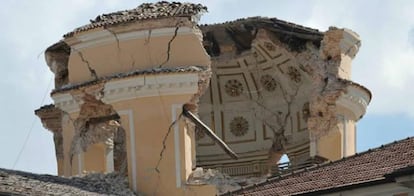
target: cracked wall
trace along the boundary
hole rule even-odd
[[[155,67],[176,67],[186,65],[191,65],[208,66],[210,61],[203,48],[199,40],[202,39],[201,34],[197,28],[194,28],[194,24],[185,18],[165,18],[154,21],[144,21],[125,26],[109,27],[98,33],[91,33],[85,38],[78,38],[76,36],[65,39],[65,42],[70,45],[73,51],[69,59],[69,80],[72,84],[95,79],[90,74],[88,67],[92,68],[99,77],[106,76],[116,73],[123,73],[132,71],[138,69],[147,69]],[[139,35],[127,34],[132,31],[141,32]],[[177,44],[175,43],[189,43],[187,44]],[[95,41],[100,39],[104,41]]]
[[[349,81],[351,74],[351,61],[360,47],[358,36],[350,30],[333,28],[324,33],[280,20],[256,17],[221,24],[197,26],[192,17],[163,17],[152,20],[133,21],[122,25],[103,25],[92,31],[77,30],[66,36],[64,40],[46,51],[47,64],[55,74],[56,89],[52,95],[61,113],[62,134],[55,133],[57,147],[61,141],[65,168],[65,175],[72,175],[87,170],[105,170],[111,161],[113,170],[127,173],[131,187],[136,191],[152,194],[183,194],[198,188],[192,186],[205,177],[203,184],[213,184],[223,191],[245,184],[257,182],[263,178],[251,179],[245,177],[273,175],[283,172],[276,166],[281,156],[287,154],[293,168],[339,158],[353,152],[330,153],[323,150],[345,137],[345,127],[352,127],[364,112],[367,104],[347,106],[349,100],[358,98],[360,91],[367,90]],[[124,15],[127,11],[97,17],[92,23]],[[196,165],[219,170],[196,170],[192,172]],[[143,4],[144,8],[158,9],[151,4]],[[219,172],[242,177],[237,180]],[[340,144],[331,149],[337,150],[345,147]],[[42,115],[42,121],[49,122],[46,116]],[[197,158],[194,147],[197,143]],[[209,128],[202,128],[205,123]],[[158,2],[165,5],[169,2]]]
[[[196,112],[198,99],[208,86],[211,71],[209,70],[210,60],[202,45],[202,38],[201,31],[191,22],[184,18],[167,18],[158,20],[105,29],[101,32],[107,36],[101,43],[97,43],[92,32],[89,40],[75,36],[64,40],[71,46],[72,52],[68,63],[69,75],[69,83],[51,94],[58,106],[67,109],[64,126],[66,130],[66,151],[69,155],[71,165],[67,167],[67,175],[76,173],[82,169],[87,170],[93,154],[101,153],[99,145],[113,146],[114,169],[123,165],[118,163],[118,156],[126,156],[128,160],[127,170],[131,185],[136,191],[137,182],[143,187],[139,192],[162,194],[165,190],[184,192],[180,187],[173,188],[166,182],[179,181],[184,185],[194,166],[195,161],[194,138],[194,125],[188,119],[182,118],[171,124],[171,110],[177,105],[186,103],[191,106],[191,111]],[[178,171],[174,162],[177,152],[182,162]],[[124,38],[132,31],[138,31],[137,37]],[[124,135],[126,139],[117,141],[117,135]],[[117,151],[117,146],[125,146],[126,150]],[[182,143],[174,144],[177,136]],[[177,172],[181,175],[180,179],[175,179]],[[150,179],[146,181],[138,181],[138,179]],[[173,79],[166,81],[165,77]],[[136,158],[145,155],[145,158]],[[180,108],[175,111],[181,112]],[[178,126],[178,133],[175,126]]]
[[[229,23],[201,26],[205,36],[204,46],[212,57],[212,75],[210,88],[200,100],[200,118],[240,155],[240,160],[229,162],[225,155],[217,151],[218,147],[202,134],[197,134],[197,165],[205,167],[215,168],[231,175],[262,175],[270,172],[278,173],[276,165],[282,155],[287,154],[293,168],[327,159],[334,160],[341,157],[331,156],[325,151],[319,149],[333,144],[329,134],[338,132],[341,137],[345,137],[339,117],[345,115],[347,119],[355,118],[350,113],[355,112],[352,106],[337,106],[338,99],[346,94],[350,85],[351,62],[358,50],[360,43],[357,35],[350,30],[333,28],[324,33],[292,25],[278,20],[258,17],[243,19]],[[350,146],[339,141],[339,146],[332,146],[332,151],[338,151],[342,157],[341,150],[341,145]],[[350,120],[355,123],[357,119]]]

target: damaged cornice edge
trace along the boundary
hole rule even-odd
[[[347,88],[347,92],[341,95],[336,102],[338,106],[342,106],[345,108],[349,108],[349,109],[355,116],[355,120],[357,120],[362,116],[364,115],[368,106],[369,102],[369,95],[365,92],[358,88],[352,86],[348,86]]]
[[[114,38],[114,34],[110,30],[104,29],[99,31],[86,33],[87,34],[78,35],[74,37],[65,40],[71,46],[72,50],[78,50],[86,48],[100,46],[108,44],[116,41]],[[175,27],[169,27],[167,28],[149,29],[147,30],[133,31],[118,33],[117,32],[116,36],[119,41],[123,41],[139,39],[147,39],[150,35],[152,38],[157,37],[165,37],[163,36],[169,37],[175,34]],[[188,35],[193,33],[194,29],[186,26],[178,28],[177,35]]]
[[[112,103],[124,100],[139,98],[167,95],[171,95],[194,94],[198,89],[198,84],[199,78],[198,73],[185,73],[181,74],[159,75],[142,76],[119,80],[110,81],[105,84],[103,93],[104,95],[102,99],[105,103]],[[80,111],[80,106],[73,97],[69,91],[65,93],[60,93],[52,95],[54,101],[56,106],[69,113]]]

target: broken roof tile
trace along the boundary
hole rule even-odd
[[[64,37],[70,37],[77,33],[100,27],[105,27],[127,22],[151,19],[156,19],[168,17],[190,17],[201,14],[207,12],[207,8],[201,4],[174,2],[161,1],[156,3],[144,3],[133,9],[98,15],[95,19],[89,21],[91,23],[77,28],[70,32],[64,35]]]
[[[77,176],[68,178],[50,175],[33,174],[33,173],[11,170],[0,168],[0,195],[135,195],[132,190],[129,189],[127,179],[122,175],[114,173],[104,174],[94,173],[79,177]]]

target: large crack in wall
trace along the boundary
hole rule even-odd
[[[294,65],[291,69],[305,77],[306,80],[299,78],[299,82],[293,76],[293,81],[280,87],[281,94],[280,98],[286,108],[286,112],[276,108],[271,108],[261,96],[260,92],[251,92],[251,94],[258,94],[258,98],[249,98],[246,94],[246,98],[258,105],[262,110],[254,114],[255,121],[264,123],[273,133],[273,141],[269,151],[269,165],[275,164],[293,145],[309,145],[306,150],[304,146],[300,147],[302,155],[297,162],[305,162],[304,155],[312,160],[309,143],[315,141],[331,132],[338,130],[337,108],[336,103],[341,95],[346,93],[347,83],[342,81],[343,77],[348,80],[349,74],[342,64],[348,61],[343,57],[353,59],[360,44],[359,39],[354,43],[344,43],[346,29],[331,28],[323,34],[319,33],[305,33],[301,30],[296,30],[296,25],[286,30],[281,30],[287,23],[273,26],[267,25],[275,21],[267,19],[250,18],[228,23],[201,27],[205,36],[204,43],[206,49],[216,62],[212,65],[233,68],[235,63],[230,61],[241,62],[245,61],[246,55],[250,54],[256,59],[257,65],[247,64],[250,74],[256,74],[260,77],[256,72],[263,72],[262,67],[257,66],[264,59],[258,59],[255,53],[255,42],[265,42],[259,50],[282,50],[287,52],[290,60]],[[308,143],[300,144],[292,138],[286,138],[285,131],[288,125],[287,118],[295,119],[298,111],[307,125]],[[288,76],[289,71],[282,73],[272,74],[277,84],[282,84],[281,80]],[[220,67],[214,69],[214,75],[226,74],[231,73]],[[252,103],[246,103],[246,108],[250,108]],[[275,66],[280,62],[274,61]],[[346,74],[341,76],[340,71]],[[267,55],[272,52],[266,51]],[[220,73],[221,69],[225,73]],[[218,119],[223,118],[218,115]],[[317,162],[323,160],[314,160]]]
[[[225,35],[231,38],[218,39],[216,34],[209,31],[205,32],[205,41],[200,40],[200,45],[205,45],[205,50],[213,56],[224,56],[237,57],[244,52],[249,50],[254,52],[254,42],[266,40],[270,42],[273,47],[279,47],[288,52],[297,64],[293,69],[302,70],[311,80],[311,89],[308,102],[301,107],[306,119],[310,141],[315,140],[337,129],[338,124],[336,106],[337,99],[345,92],[346,84],[339,80],[339,70],[346,72],[341,68],[342,52],[340,43],[343,38],[343,30],[334,28],[325,33],[322,42],[320,36],[312,35],[305,35],[291,31],[269,29],[263,26],[257,27],[247,24],[240,27],[230,26],[224,28]],[[105,82],[93,86],[79,89],[70,93],[80,106],[79,115],[71,121],[75,129],[70,149],[69,155],[72,163],[73,156],[82,152],[86,152],[90,144],[105,143],[108,147],[113,149],[115,170],[126,172],[126,162],[125,131],[119,123],[120,117],[110,104],[102,102]],[[291,141],[284,135],[288,125],[288,120],[294,113],[292,106],[300,104],[297,99],[300,91],[304,86],[303,81],[293,85],[281,86],[281,99],[287,110],[282,112],[267,106],[265,101],[261,97],[250,100],[263,109],[264,114],[254,113],[256,120],[262,122],[270,128],[273,133],[272,145],[269,149],[269,164],[268,173],[272,172],[271,168],[287,150],[287,146]],[[55,84],[58,89],[68,83],[68,72],[67,65],[70,51],[63,41],[58,48],[50,47],[46,52],[46,58],[49,66],[55,74]],[[204,179],[202,183],[214,184],[222,191],[227,191],[226,185],[233,187],[245,183],[258,182],[247,178],[225,180],[229,177],[213,170],[197,169],[187,183],[198,183],[200,177]],[[186,104],[186,109],[197,115],[199,99],[208,88],[212,72],[209,66],[207,70],[199,73],[198,90]],[[166,59],[159,65],[160,69],[169,62],[173,50],[172,46],[182,25],[179,21],[175,26],[174,33],[166,46]],[[155,170],[160,174],[158,167],[164,156],[164,150],[168,147],[165,142],[176,122],[183,119],[179,119],[170,125],[163,140],[162,147]],[[93,80],[97,80],[98,76],[95,70],[81,52],[74,50],[88,69]],[[195,126],[193,122],[185,118],[184,122],[189,134],[194,134]],[[119,59],[121,50],[119,40],[115,32],[108,29],[117,42],[118,54]],[[61,144],[61,132],[55,132],[55,145]],[[282,84],[283,75],[274,74],[277,83]],[[151,37],[151,29],[150,32],[144,44],[148,44]],[[57,146],[56,156],[63,154],[57,149],[64,149]],[[237,51],[233,54],[229,55],[229,51],[234,52],[233,48]],[[136,65],[132,55],[132,66]],[[354,51],[347,51],[346,53],[357,53]],[[358,50],[358,48],[350,48],[349,50]],[[195,165],[195,157],[193,157],[193,165]],[[255,56],[257,63],[260,60]],[[62,114],[71,117],[67,113]],[[224,178],[225,183],[221,182]]]

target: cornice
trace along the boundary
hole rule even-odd
[[[358,52],[361,45],[360,39],[358,34],[349,29],[345,29],[347,28],[343,29],[343,37],[340,42],[340,46],[342,53],[351,57],[352,58],[354,58],[357,53]]]
[[[76,51],[81,49],[93,47],[100,46],[116,42],[138,39],[148,39],[149,37],[153,38],[160,37],[170,37],[174,36],[177,27],[169,27],[167,28],[163,28],[151,29],[135,31],[121,32],[117,33],[107,29],[103,29],[98,31],[94,31],[79,35],[73,37],[65,40],[71,47],[71,49]],[[177,35],[187,35],[196,33],[198,32],[194,32],[194,29],[186,26],[182,26],[184,27],[179,27],[177,31]]]
[[[367,92],[362,90],[362,89],[355,86],[348,86],[346,92],[340,96],[338,100],[337,99],[336,104],[348,109],[349,110],[355,115],[356,120],[360,119],[365,113],[367,108],[370,101],[370,96]]]
[[[198,73],[176,73],[174,74],[148,75],[125,78],[117,80],[112,80],[105,83],[104,85],[102,101],[106,103],[115,103],[121,101],[139,98],[174,95],[191,94],[195,94],[198,89],[198,84],[199,78]],[[78,112],[80,109],[81,101],[77,102],[72,92],[70,91],[64,93],[54,94],[52,96],[56,106],[68,113]]]

